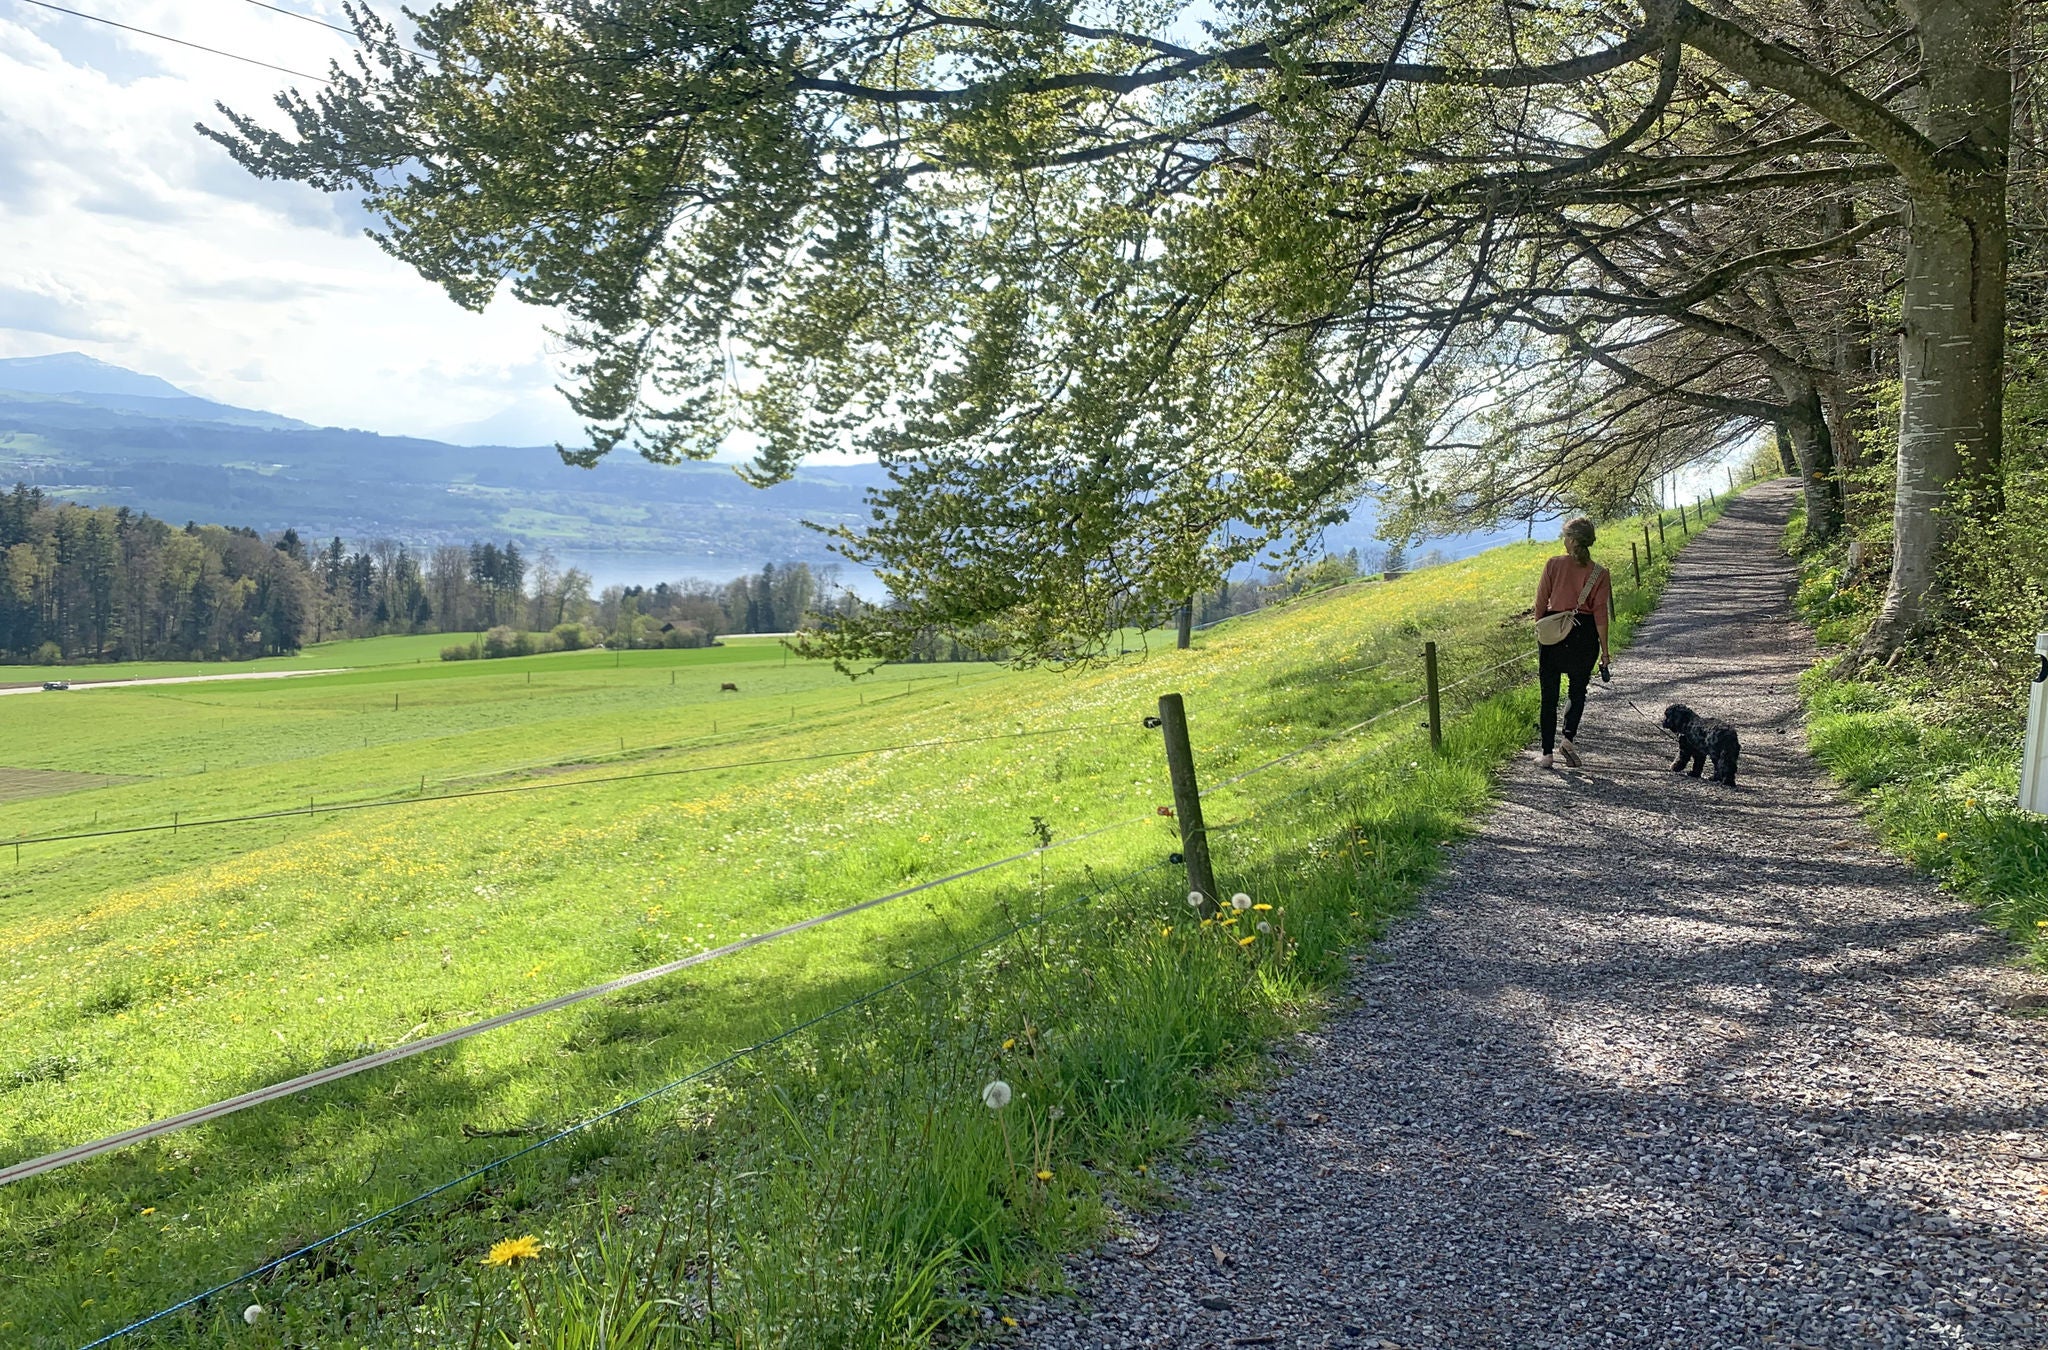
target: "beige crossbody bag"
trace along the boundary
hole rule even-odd
[[[1554,645],[1564,640],[1575,627],[1579,607],[1584,605],[1607,570],[1595,564],[1572,610],[1545,615],[1536,620],[1535,631],[1539,645]]]

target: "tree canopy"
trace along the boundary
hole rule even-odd
[[[1840,514],[1834,462],[1871,418],[1888,310],[1899,332],[1899,549],[1880,647],[1909,637],[1937,598],[1943,490],[1999,464],[2011,10],[1995,0],[1800,0],[1735,12],[1676,0],[1368,0],[1216,6],[987,0],[459,0],[422,13],[407,40],[366,10],[353,13],[364,54],[324,92],[282,95],[283,129],[235,112],[214,135],[253,171],[360,194],[384,222],[380,243],[472,308],[503,292],[564,313],[588,442],[563,453],[581,464],[621,448],[668,462],[744,442],[764,483],[828,448],[875,452],[893,474],[866,529],[842,532],[842,548],[890,579],[903,603],[835,628],[825,649],[888,656],[931,628],[989,632],[1026,657],[1085,659],[1120,622],[1162,612],[1266,547],[1306,538],[1375,482],[1399,481],[1415,524],[1552,503],[1623,506],[1663,473],[1776,424],[1797,451],[1820,533]]]

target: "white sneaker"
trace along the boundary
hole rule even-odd
[[[1560,743],[1559,748],[1567,766],[1575,768],[1581,767],[1581,760],[1570,738],[1563,738]]]
[[[1548,770],[1554,768],[1553,757],[1549,754],[1542,754],[1537,757],[1537,761],[1538,767]]]

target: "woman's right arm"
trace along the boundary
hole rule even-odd
[[[1534,617],[1541,618],[1544,613],[1544,601],[1548,591],[1555,562],[1555,558],[1546,561],[1537,586],[1535,599],[1531,612]]]

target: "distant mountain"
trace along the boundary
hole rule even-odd
[[[0,388],[33,393],[130,396],[157,399],[190,399],[195,397],[160,378],[129,371],[74,351],[39,357],[0,359]]]
[[[310,424],[271,413],[234,407],[194,396],[157,377],[141,374],[75,352],[29,358],[0,359],[0,401],[11,403],[58,402],[180,420],[194,420],[279,429],[310,429]]]
[[[688,575],[725,577],[774,561],[837,562],[808,520],[831,526],[865,518],[864,491],[885,479],[873,464],[804,470],[793,481],[765,491],[751,488],[723,463],[662,467],[622,454],[589,471],[564,465],[552,447],[460,446],[433,440],[324,427],[194,397],[166,382],[74,354],[0,362],[0,489],[20,479],[81,503],[131,506],[169,520],[297,529],[308,537],[395,538],[417,547],[491,537],[547,549],[607,580],[651,582]]]

